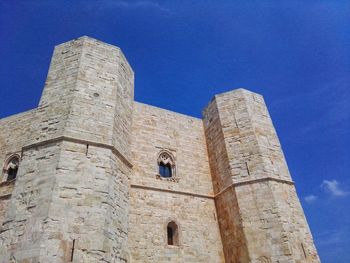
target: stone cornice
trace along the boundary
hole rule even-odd
[[[117,156],[118,156],[121,161],[130,168],[134,167],[133,166],[131,162],[119,151],[113,145],[87,140],[79,139],[72,137],[63,136],[59,136],[54,138],[26,145],[22,147],[22,150],[27,150],[31,148],[40,146],[45,145],[51,143],[53,143],[65,141],[82,144],[87,144],[92,146],[99,147],[107,149],[109,149]]]
[[[273,181],[281,183],[289,184],[290,185],[294,185],[294,183],[295,182],[282,179],[271,177],[267,177],[263,178],[259,178],[250,180],[247,180],[239,182],[235,182],[231,184],[219,192],[215,195],[215,198],[227,191],[229,189],[233,187],[233,188],[244,185],[258,183],[269,181]]]
[[[136,188],[140,189],[156,191],[163,192],[179,194],[184,195],[192,196],[197,197],[210,199],[214,199],[214,197],[213,195],[209,195],[201,194],[190,192],[176,190],[170,189],[161,188],[157,187],[148,186],[135,184],[130,184],[131,188]]]
[[[168,189],[157,187],[143,185],[133,184],[130,185],[131,188],[135,188],[147,190],[163,192],[172,193],[191,196],[210,199],[214,199],[216,198],[228,190],[228,189],[233,188],[244,185],[257,183],[269,181],[273,181],[281,183],[289,184],[290,185],[294,185],[294,182],[286,180],[270,177],[265,177],[267,178],[262,178],[233,183],[231,184],[215,195],[201,194],[190,192],[176,190],[172,189]]]

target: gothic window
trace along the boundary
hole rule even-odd
[[[164,151],[160,153],[157,161],[158,165],[158,172],[161,178],[169,178],[174,177],[175,173],[175,166],[174,159],[171,155],[170,153]]]
[[[11,181],[15,179],[16,179],[19,165],[19,156],[17,155],[13,156],[6,162],[6,164],[4,170],[4,176],[6,181]]]
[[[168,223],[167,228],[167,244],[169,245],[178,246],[179,244],[179,233],[177,224],[173,221],[172,221]]]

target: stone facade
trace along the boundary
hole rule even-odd
[[[38,108],[0,120],[0,164],[3,168],[0,179],[0,262],[190,262],[231,263],[320,262],[275,131],[263,99],[260,95],[241,89],[215,96],[204,111],[202,120],[140,103],[134,101],[133,72],[120,49],[88,37],[81,38],[56,46],[42,96]],[[18,167],[9,161],[15,157],[20,161]],[[8,174],[16,172],[16,180],[10,180]],[[160,166],[167,170],[167,174],[162,174]]]

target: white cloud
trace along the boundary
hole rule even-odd
[[[338,181],[333,179],[334,180],[323,180],[321,187],[322,187],[328,192],[332,195],[336,197],[343,197],[348,195],[349,193],[349,192],[342,190],[340,186]]]
[[[305,196],[304,199],[307,203],[311,203],[317,200],[317,196],[310,194],[312,195]]]

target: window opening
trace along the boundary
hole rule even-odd
[[[72,244],[71,252],[71,256],[70,261],[73,262],[74,251],[75,247],[75,239],[73,239]]]
[[[16,179],[19,165],[19,159],[16,155],[15,157],[11,158],[7,165],[6,170],[6,172],[7,176],[6,181],[11,181],[15,179]]]
[[[159,174],[163,177],[172,177],[172,173],[170,164],[165,164],[161,162],[159,165]]]
[[[172,228],[168,226],[167,229],[168,241],[168,245],[173,245],[173,230]]]
[[[161,177],[166,178],[170,178],[175,176],[175,165],[173,157],[167,152],[161,152],[158,157],[157,164],[158,162],[158,172]]]
[[[172,221],[168,223],[167,228],[167,241],[168,245],[178,246],[179,244],[179,240],[178,227],[175,222]]]

